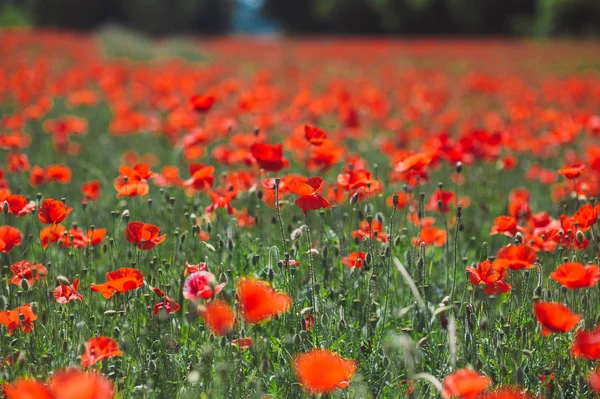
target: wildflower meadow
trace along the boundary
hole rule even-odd
[[[184,44],[119,42],[93,35],[34,29],[0,31],[0,394],[9,399],[212,398],[447,398],[474,399],[593,398],[600,389],[600,225],[600,47],[594,42],[464,41],[361,39],[205,39]]]

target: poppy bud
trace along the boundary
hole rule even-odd
[[[9,209],[8,202],[6,201],[4,201],[3,206],[3,211],[4,215],[8,215]]]
[[[121,218],[122,216],[122,219],[126,221],[129,220],[130,216],[130,211],[127,209],[125,209],[122,213]]]
[[[306,225],[302,225],[291,233],[291,237],[290,237],[292,241],[295,241],[299,239],[304,231],[304,230],[306,227]]]
[[[206,226],[208,234],[209,233],[211,233],[212,229],[212,223],[210,222],[208,222]]]
[[[234,247],[234,243],[232,239],[229,238],[227,242],[227,246],[229,251],[232,251]]]
[[[306,253],[308,254],[312,257],[317,257],[319,255],[319,251],[317,249],[313,248],[312,248]]]
[[[340,319],[340,320],[337,325],[337,327],[340,332],[344,332],[347,327],[347,324],[344,319]]]
[[[117,312],[114,310],[108,310],[104,312],[104,315],[107,316],[112,316],[116,315]]]
[[[355,205],[358,201],[359,195],[357,191],[356,193],[351,196],[349,201],[350,205]]]
[[[577,230],[576,236],[576,240],[579,242],[583,242],[585,239],[584,233],[580,230]]]
[[[399,202],[399,198],[398,194],[394,194],[393,197],[393,203],[394,207],[398,206]]]
[[[302,339],[300,335],[298,334],[294,334],[293,338],[293,342],[295,346],[300,346],[302,343]]]
[[[173,196],[169,197],[169,203],[172,207],[175,203],[175,197],[171,197]]]
[[[27,280],[28,279],[22,279],[20,285],[23,290],[23,291],[27,292],[29,289],[29,284]]]
[[[366,254],[365,259],[365,263],[368,265],[370,265],[372,261],[372,256],[370,252]]]

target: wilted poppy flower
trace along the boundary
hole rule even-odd
[[[452,398],[473,399],[487,388],[491,381],[489,378],[473,370],[466,368],[464,368],[446,376],[442,384],[443,389],[442,396],[449,399]]]
[[[287,160],[283,156],[283,149],[282,144],[273,145],[266,143],[256,143],[251,146],[250,150],[251,154],[262,169],[269,171],[275,172],[279,171],[288,165]]]
[[[28,202],[24,196],[20,195],[10,195],[6,198],[5,203],[7,204],[9,213],[13,214],[17,217],[23,217],[30,213],[34,210],[36,205],[35,202],[31,201]]]
[[[319,128],[308,125],[304,125],[305,136],[306,140],[311,144],[315,146],[319,146],[323,144],[327,138],[327,136],[325,132]]]
[[[351,268],[362,268],[364,264],[366,261],[366,257],[367,253],[363,251],[355,251],[342,258],[342,263],[346,265]]]
[[[119,348],[118,343],[112,338],[104,336],[99,336],[89,339],[85,344],[85,351],[81,358],[81,367],[90,367],[96,363],[105,359],[117,356],[122,356],[123,354]]]
[[[580,176],[583,171],[585,168],[585,164],[580,163],[576,163],[578,164],[567,165],[562,168],[557,172],[568,179],[575,179]]]
[[[8,335],[11,335],[15,329],[19,329],[27,333],[31,332],[33,329],[33,322],[38,319],[28,303],[11,310],[6,310],[0,311],[0,323],[7,327],[8,331]]]
[[[288,295],[284,293],[277,293],[267,282],[247,277],[243,277],[237,283],[236,292],[241,312],[246,322],[252,324],[259,323],[277,315],[287,312],[292,307],[292,298]]]
[[[160,227],[153,225],[135,221],[133,222],[129,222],[124,232],[126,240],[131,243],[135,243],[138,248],[144,250],[149,250],[153,248],[164,241],[167,235],[160,236]]]
[[[331,205],[328,200],[317,193],[317,192],[321,187],[323,183],[323,179],[320,177],[313,177],[304,181],[300,178],[293,179],[287,182],[287,187],[300,197],[296,199],[296,205],[306,213],[310,210],[316,210],[329,207]]]
[[[533,310],[537,320],[542,326],[542,336],[548,336],[551,332],[560,333],[564,333],[572,330],[581,319],[581,315],[572,313],[567,306],[557,303],[553,303],[538,301],[533,306]]]
[[[596,327],[596,329],[592,331],[579,330],[576,334],[571,349],[571,354],[576,358],[585,358],[591,360],[596,360],[600,359],[600,327]]]
[[[39,210],[38,217],[41,223],[46,224],[57,224],[63,221],[66,217],[72,210],[72,208],[66,205],[64,202],[50,198],[46,198],[42,203]]]
[[[41,264],[34,264],[26,260],[21,260],[23,261],[16,262],[11,265],[10,269],[13,275],[8,281],[8,282],[18,286],[20,286],[23,280],[27,281],[28,285],[31,286],[33,285],[34,281],[38,281],[46,278],[48,273],[47,269]]]
[[[48,384],[54,399],[114,399],[114,385],[112,381],[100,374],[91,372],[83,372],[77,369],[67,369],[54,374]]]
[[[217,284],[216,277],[211,273],[205,270],[197,271],[191,274],[186,279],[183,288],[183,297],[189,300],[209,299],[221,292],[226,283]]]
[[[11,384],[5,384],[3,387],[3,391],[6,399],[55,399],[55,398],[48,388],[41,382],[31,379],[24,379],[20,378]]]
[[[213,105],[215,100],[214,96],[210,95],[195,95],[190,98],[189,102],[192,108],[196,111],[204,113],[211,109]]]
[[[529,246],[525,244],[519,244],[517,245],[511,244],[500,249],[496,256],[497,262],[501,262],[503,265],[512,270],[519,270],[532,268],[537,259],[536,252]]]
[[[83,183],[81,187],[81,191],[84,197],[84,201],[96,201],[100,197],[101,191],[101,183],[97,180],[87,182]]]
[[[131,268],[121,268],[106,274],[107,281],[102,284],[91,284],[90,289],[96,292],[100,292],[106,299],[110,299],[116,292],[122,293],[136,289],[142,286],[144,279],[143,274],[138,270]]]
[[[325,349],[315,348],[308,352],[297,356],[294,360],[294,369],[297,379],[306,391],[312,394],[327,393],[348,387],[351,379],[357,370],[357,365],[354,360],[344,358],[338,354]]]
[[[551,278],[565,287],[573,289],[592,287],[600,280],[600,270],[598,266],[591,264],[585,267],[583,264],[575,262],[569,262],[561,265],[553,272],[550,275]]]
[[[219,300],[213,300],[204,305],[199,305],[198,310],[199,314],[202,318],[213,335],[221,336],[226,334],[233,329],[235,322],[235,315],[232,309],[225,301]]]
[[[0,252],[8,253],[16,246],[21,245],[22,241],[22,234],[19,229],[11,226],[6,225],[0,227]]]
[[[72,300],[77,300],[82,301],[83,297],[78,291],[79,284],[80,280],[76,279],[69,285],[60,282],[60,285],[54,289],[53,294],[54,299],[57,303],[61,304],[65,304]]]

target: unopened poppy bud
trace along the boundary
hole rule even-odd
[[[456,170],[457,173],[461,173],[462,171],[462,169],[463,165],[461,161],[458,161],[455,166]]]
[[[299,239],[304,231],[304,230],[306,227],[306,225],[303,225],[298,228],[294,230],[291,234],[291,240],[295,241]]]
[[[370,252],[366,254],[365,258],[365,262],[369,265],[370,265],[372,260],[372,256]]]
[[[224,247],[224,243],[222,239],[219,239],[217,242],[217,249],[220,250]]]
[[[207,228],[207,232],[210,233],[211,233],[212,229],[212,223],[210,222],[208,222],[206,228]]]
[[[351,196],[349,201],[350,203],[350,205],[355,205],[358,201],[359,196],[358,191]]]
[[[71,284],[70,280],[67,277],[60,275],[56,278],[58,284],[70,285]]]
[[[274,272],[273,268],[269,268],[267,272],[267,276],[270,282],[272,283],[274,279]]]
[[[327,246],[323,246],[322,249],[322,253],[324,258],[325,258],[329,255],[328,254],[329,251]]]
[[[536,297],[540,298],[542,296],[543,290],[541,286],[539,286],[535,288],[534,293],[534,297]]]
[[[577,230],[576,237],[577,241],[579,242],[583,242],[585,239],[584,233],[580,230]]]
[[[319,255],[319,251],[317,249],[313,248],[308,251],[307,250],[307,255],[308,254],[312,257],[317,257]]]
[[[251,262],[253,266],[257,265],[260,258],[260,255],[258,254],[254,254],[253,256],[252,254]]]
[[[302,339],[300,335],[298,334],[294,334],[293,338],[293,342],[295,346],[300,346],[302,343]]]
[[[371,214],[367,214],[366,219],[369,224],[371,224],[373,220],[373,215]]]
[[[121,217],[123,218],[121,219],[128,220],[130,217],[130,211],[127,209],[125,209],[122,213]]]
[[[271,218],[271,224],[276,225],[277,223],[277,218],[274,214]]]
[[[117,314],[118,313],[114,310],[108,310],[104,312],[104,315],[107,316],[113,316]]]
[[[394,206],[398,206],[399,202],[399,198],[398,194],[394,194],[393,197],[393,204]]]
[[[147,201],[149,207],[151,208],[153,203],[152,197],[151,199],[150,197]]]
[[[27,280],[28,279],[22,279],[20,285],[21,287],[25,292],[29,290],[29,284]]]
[[[232,251],[234,247],[234,243],[232,239],[229,238],[227,242],[227,246],[229,251]]]
[[[169,197],[169,203],[170,205],[174,205],[175,203],[175,197],[171,197],[173,196]]]
[[[254,130],[254,135],[257,136],[260,134],[260,129],[259,127],[255,127]]]
[[[3,211],[4,215],[8,215],[9,210],[9,206],[7,201],[4,201],[3,206]]]

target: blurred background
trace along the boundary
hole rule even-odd
[[[47,26],[79,30],[93,30],[108,25],[117,25],[153,36],[182,35],[261,34],[277,35],[396,35],[411,36],[444,35],[467,36],[523,36],[542,37],[565,36],[590,37],[600,35],[600,0],[0,0],[0,26]]]

